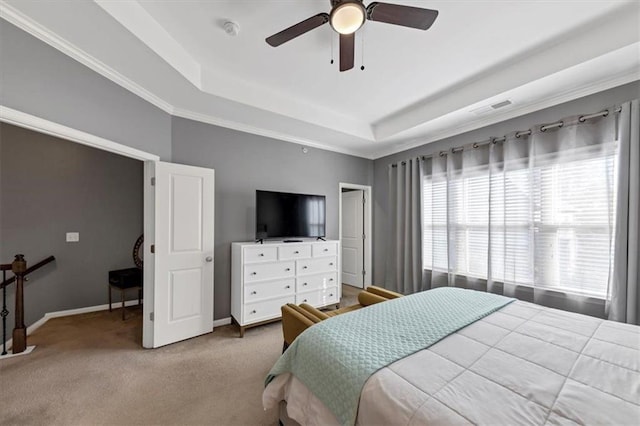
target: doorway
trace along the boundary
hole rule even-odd
[[[143,347],[149,348],[156,347],[202,334],[213,330],[213,240],[214,208],[213,199],[214,177],[213,170],[161,162],[158,156],[7,107],[2,107],[0,121],[40,133],[144,162],[143,198],[144,240],[143,290],[144,294],[142,340]],[[199,220],[192,220],[194,208],[187,208],[194,205],[199,206],[203,213]],[[81,310],[102,310],[108,304]],[[197,264],[186,263],[193,257],[198,260]],[[171,272],[174,266],[184,269]],[[166,229],[173,229],[174,233],[167,233]],[[155,309],[158,302],[163,309]],[[176,213],[173,223],[169,218]],[[156,238],[163,243],[159,247]],[[155,279],[161,276],[171,279]],[[179,322],[180,326],[170,327]],[[169,260],[164,258],[173,254]]]
[[[8,286],[7,303],[10,314],[4,339],[12,347],[11,331],[15,326],[18,338],[14,351],[23,354],[25,332],[29,334],[50,319],[99,311],[107,312],[80,317],[98,330],[120,330],[131,338],[140,335],[142,324],[142,309],[136,289],[141,283],[141,274],[132,254],[136,241],[143,232],[143,162],[135,159],[32,129],[0,121],[0,156],[2,209],[0,260],[9,264],[17,253],[22,253],[29,268],[38,268],[42,260],[53,260],[26,278],[33,278],[20,293],[15,285]],[[113,301],[113,311],[109,313],[109,301]]]
[[[341,275],[343,284],[359,288],[364,288],[371,285],[372,268],[371,263],[371,243],[372,239],[371,230],[372,205],[371,200],[372,191],[370,186],[345,183],[339,183],[339,237],[341,244]]]

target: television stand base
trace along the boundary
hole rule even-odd
[[[284,243],[296,243],[303,242],[303,240],[291,239],[287,239],[289,240],[283,240]]]
[[[325,241],[327,240],[323,237],[317,237],[316,241],[318,240]]]

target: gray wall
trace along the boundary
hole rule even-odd
[[[126,145],[158,155],[164,160],[171,160],[171,116],[83,65],[4,20],[0,19],[0,104]]]
[[[56,257],[56,261],[33,273],[25,286],[25,321],[28,326],[49,312],[107,304],[107,271],[114,269],[133,267],[132,248],[143,228],[143,163],[138,161],[10,125],[0,123],[0,227],[2,231],[1,262],[11,262],[15,253],[24,253],[29,264],[33,264],[52,254]],[[9,289],[10,299],[9,334],[13,326],[14,284]],[[65,233],[80,232],[80,243],[65,243]]]
[[[172,150],[173,162],[216,169],[215,217],[215,318],[230,317],[230,296],[231,252],[230,243],[236,241],[252,241],[255,235],[255,189],[321,194],[327,196],[327,237],[336,240],[338,236],[338,202],[340,182],[371,185],[373,164],[371,160],[310,148],[307,154],[303,153],[302,146],[180,118],[173,118],[172,131]]]
[[[516,130],[525,130],[537,124],[552,122],[564,117],[584,113],[597,112],[606,107],[633,99],[640,98],[640,81],[631,83],[569,102],[459,135],[441,140],[375,160],[374,167],[374,283],[381,284],[385,283],[386,263],[386,243],[388,236],[388,165],[395,162],[420,155],[428,155],[457,146],[465,145],[473,142],[486,140],[491,137],[499,137]]]
[[[454,146],[484,139],[577,113],[596,111],[603,107],[640,96],[640,82],[633,83],[561,105],[373,161],[310,148],[308,154],[302,154],[301,146],[178,118],[173,118],[159,109],[0,18],[0,104],[155,154],[166,160],[216,169],[216,235],[215,318],[228,317],[230,309],[230,242],[252,240],[254,231],[254,196],[256,189],[266,189],[327,194],[327,233],[330,238],[337,238],[338,182],[374,185],[374,191],[374,257],[373,268],[374,284],[384,284],[387,229],[387,164],[419,154],[428,154]],[[12,175],[18,162],[6,160],[4,153],[13,148],[0,139],[3,160],[0,164],[0,183],[2,190],[2,207],[0,211],[0,251],[3,261],[18,249],[23,250],[33,259],[50,254],[36,238],[16,248],[12,242],[11,217],[7,217],[6,191],[16,180],[5,180]],[[89,288],[67,289],[65,280],[88,280],[88,276],[76,273],[61,280],[47,280],[48,291],[40,296],[56,301],[58,307],[46,311],[104,303],[104,298]],[[112,171],[96,166],[93,175],[105,178]],[[69,165],[69,156],[62,163],[74,170],[82,168],[82,163]],[[128,232],[120,247],[130,247],[132,238]],[[72,210],[64,211],[74,223],[81,223]],[[112,267],[128,266],[128,248],[121,264]],[[122,162],[134,161],[101,152]],[[29,210],[43,211],[28,202]],[[74,150],[91,149],[73,144]],[[62,244],[64,250],[72,250],[69,245]],[[65,182],[56,191],[64,189]],[[56,214],[62,214],[57,206]]]

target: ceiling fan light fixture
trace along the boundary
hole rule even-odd
[[[353,1],[345,1],[339,4],[331,10],[330,20],[330,24],[335,31],[341,34],[351,34],[357,31],[364,23],[366,16],[366,12],[363,5],[360,1],[355,0]]]

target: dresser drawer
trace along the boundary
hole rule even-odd
[[[311,274],[334,271],[337,270],[337,259],[334,255],[333,257],[327,257],[315,259],[310,259],[300,260],[296,261],[296,271],[298,275],[305,274]]]
[[[259,302],[246,304],[244,307],[243,320],[243,324],[248,324],[282,316],[281,315],[281,306],[290,303],[295,303],[296,297],[293,295],[286,297]]]
[[[288,279],[250,284],[246,285],[244,289],[244,303],[249,303],[267,298],[289,295],[295,295],[295,279],[293,278]]]
[[[244,247],[244,262],[246,263],[268,261],[273,261],[277,260],[278,251],[277,247],[261,246],[254,247]]]
[[[302,258],[310,258],[312,250],[310,245],[295,245],[291,246],[281,246],[278,248],[279,256],[279,260],[286,260]]]
[[[333,242],[329,242],[325,243],[314,243],[312,253],[313,257],[333,256],[337,256],[337,244]]]
[[[305,293],[301,293],[296,295],[296,304],[306,303],[313,306],[324,306],[329,304],[338,302],[338,294],[337,287],[329,287],[329,288],[317,290]]]
[[[296,279],[296,290],[298,293],[303,292],[314,290],[322,289],[332,287],[337,285],[337,272],[327,273],[315,275],[306,276]]]
[[[286,261],[288,262],[269,263],[263,264],[259,263],[253,264],[244,265],[244,276],[245,282],[250,282],[283,278],[294,277],[296,268],[294,261]]]

